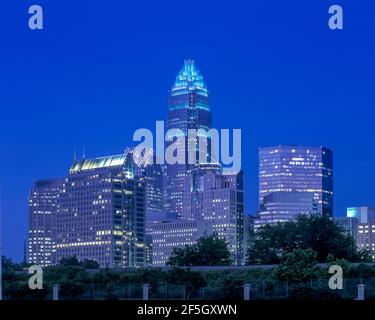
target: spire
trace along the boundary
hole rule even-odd
[[[199,70],[196,66],[194,60],[190,59],[186,59],[183,66],[177,76],[173,87],[171,91],[182,89],[187,87],[189,88],[193,87],[195,89],[200,89],[207,92],[207,88],[202,76]]]
[[[86,158],[86,151],[85,144],[83,147],[82,160],[85,160]]]
[[[73,163],[76,163],[77,161],[76,149],[74,146],[73,155]]]

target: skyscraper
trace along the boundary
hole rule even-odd
[[[243,189],[243,175],[242,171],[237,174],[223,174],[221,170],[221,166],[217,164],[196,165],[196,168],[192,170],[192,174],[186,177],[185,182],[186,189],[191,191],[185,193],[183,215],[184,219],[198,222],[207,225],[207,234],[215,233],[220,238],[224,240],[228,243],[228,248],[232,256],[233,264],[242,264],[243,260],[243,216],[244,212]]]
[[[261,210],[265,196],[275,192],[298,192],[311,193],[317,206],[317,211],[321,214],[332,216],[333,212],[333,167],[332,150],[323,147],[285,146],[259,148],[259,202]]]
[[[132,161],[135,176],[144,181],[145,187],[145,208],[146,216],[149,214],[160,213],[164,211],[164,182],[165,178],[163,165],[157,163],[155,152],[150,148],[129,148],[125,150],[125,155],[130,155],[130,160]],[[142,161],[138,160],[142,158]]]
[[[359,207],[353,207],[347,208],[347,219],[355,219],[354,227],[356,228],[354,238],[356,240],[356,244],[359,249],[363,249],[368,251],[373,261],[375,261],[375,209],[370,207],[364,206]]]
[[[160,267],[165,266],[173,251],[177,247],[181,248],[187,245],[192,245],[197,242],[195,241],[206,234],[209,228],[204,222],[178,219],[168,221],[164,221],[154,224],[152,234],[153,238],[152,265],[155,267]]]
[[[172,88],[169,102],[168,129],[174,131],[174,139],[182,133],[186,139],[182,141],[169,139],[167,133],[167,147],[172,143],[182,147],[186,152],[180,156],[183,164],[168,164],[166,172],[166,212],[171,217],[176,216],[180,219],[169,223],[163,222],[153,224],[152,232],[153,260],[153,265],[161,265],[166,262],[174,247],[179,247],[193,243],[204,234],[208,235],[215,233],[221,238],[227,241],[234,263],[241,264],[243,259],[243,176],[242,172],[234,174],[224,174],[220,164],[212,153],[211,138],[209,131],[212,127],[212,118],[207,87],[202,76],[192,60],[186,60],[183,67],[180,71]],[[189,161],[189,155],[196,153],[195,161]],[[207,142],[207,146],[200,145],[202,136]],[[188,136],[191,131],[198,133],[195,137]],[[200,157],[203,153],[205,158],[203,162]]]
[[[201,129],[210,130],[212,125],[212,117],[210,107],[208,90],[201,74],[192,60],[186,60],[183,67],[178,74],[170,93],[169,103],[168,124],[168,130],[173,129],[179,129],[187,136],[189,128],[197,130]],[[166,192],[167,196],[166,207],[167,212],[176,214],[181,217],[183,209],[184,181],[186,176],[192,168],[188,163],[188,156],[186,151],[183,160],[184,164],[179,164],[167,165],[167,181]],[[186,138],[183,143],[185,144],[184,149],[189,150],[189,144]],[[199,149],[199,145],[195,148]]]
[[[125,155],[129,155],[135,171],[135,174],[139,180],[144,181],[145,191],[145,247],[146,265],[152,265],[152,224],[166,216],[164,209],[165,190],[164,186],[165,182],[165,166],[157,163],[156,154],[151,148],[137,147],[133,148],[129,148],[125,151]]]
[[[265,196],[264,196],[259,213],[259,219],[256,220],[254,226],[255,229],[266,224],[271,224],[279,222],[283,222],[295,219],[300,214],[307,214],[318,213],[318,207],[316,201],[314,201],[314,194],[309,192],[288,192],[284,191],[282,192],[272,192]]]
[[[145,198],[144,183],[135,176],[132,162],[129,155],[120,155],[91,159],[86,159],[73,163],[68,175],[62,187],[59,202],[59,210],[56,221],[55,251],[55,263],[64,257],[75,255],[80,260],[89,259],[96,260],[101,267],[142,267],[144,263],[144,244]]]
[[[31,264],[35,264],[43,266],[51,265],[53,260],[53,250],[56,226],[56,219],[59,206],[59,198],[64,179],[51,179],[49,180],[40,180],[35,182],[34,186],[30,192],[29,199],[29,221],[28,244],[28,262]]]

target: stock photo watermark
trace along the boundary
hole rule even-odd
[[[337,265],[331,265],[328,271],[330,273],[328,274],[333,274],[329,279],[328,284],[329,288],[333,290],[338,290],[336,289],[342,290],[343,288],[343,270],[341,266]]]
[[[142,151],[148,149],[155,150],[156,156],[156,164],[166,164],[173,165],[177,164],[184,165],[189,165],[209,163],[220,163],[224,165],[223,170],[225,172],[238,173],[241,169],[241,129],[211,129],[207,130],[203,129],[188,129],[186,133],[180,129],[170,129],[165,133],[165,128],[164,121],[156,121],[156,134],[155,139],[152,131],[144,128],[139,129],[134,132],[133,137],[133,142],[140,142],[135,149],[139,152],[133,152],[133,160],[138,166],[147,163],[153,164],[153,160],[148,153]],[[231,130],[232,132],[232,141],[230,141]],[[232,145],[232,156],[230,151]],[[154,147],[154,139],[156,143]],[[165,149],[165,142],[167,146]]]
[[[40,30],[44,29],[43,22],[43,9],[41,5],[34,4],[29,7],[28,12],[30,16],[28,22],[28,27],[32,30]],[[328,25],[331,30],[343,30],[343,9],[341,5],[331,5],[328,10],[329,15]]]
[[[43,271],[41,266],[37,265],[33,265],[28,268],[28,273],[33,275],[29,278],[28,284],[30,289],[33,290],[42,290],[43,288]]]
[[[28,12],[31,16],[30,16],[28,21],[28,25],[31,30],[42,30],[43,28],[43,8],[39,5],[32,5],[31,7],[30,5]]]

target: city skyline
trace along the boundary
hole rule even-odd
[[[142,143],[134,148],[127,148],[123,155],[111,155],[103,157],[77,159],[75,154],[67,176],[62,179],[36,182],[29,197],[28,262],[46,266],[58,264],[64,257],[75,256],[79,261],[94,260],[102,267],[122,268],[165,265],[175,249],[195,242],[203,235],[216,235],[227,243],[233,264],[241,265],[245,262],[243,221],[244,203],[243,172],[226,172],[220,162],[221,158],[211,157],[211,151],[218,142],[208,130],[212,129],[209,109],[208,90],[193,60],[185,60],[182,68],[178,74],[170,96],[168,130],[165,137],[166,153],[170,147],[190,151],[194,155],[205,154],[191,162],[188,153],[176,151],[177,163],[158,164],[158,152],[149,146],[145,147]],[[206,143],[197,134],[189,136],[190,130],[203,130]],[[188,139],[175,139],[182,135]],[[172,218],[175,223],[165,223]],[[160,222],[160,213],[165,215]]]
[[[352,43],[322,28],[326,23],[326,8],[317,4],[315,11],[303,15],[307,22],[307,31],[312,37],[312,44],[302,39],[294,23],[278,16],[284,9],[277,4],[269,9],[274,22],[282,25],[283,30],[275,31],[254,14],[263,10],[263,5],[256,4],[256,10],[248,8],[249,26],[242,31],[238,28],[245,23],[232,20],[233,26],[221,37],[214,36],[209,28],[204,29],[210,36],[210,46],[205,46],[201,37],[188,44],[173,39],[174,53],[168,53],[170,37],[162,37],[158,45],[149,38],[153,53],[143,47],[126,54],[126,46],[117,44],[116,36],[126,33],[127,23],[108,39],[97,29],[99,42],[119,49],[118,54],[109,54],[96,45],[94,39],[87,39],[81,46],[78,42],[84,31],[73,37],[74,26],[78,24],[76,13],[68,13],[73,23],[66,31],[71,40],[62,35],[56,14],[57,6],[45,4],[46,8],[56,16],[46,27],[45,33],[39,37],[18,29],[13,32],[23,44],[17,45],[9,38],[10,46],[0,54],[2,60],[11,61],[4,69],[9,81],[3,83],[3,105],[7,107],[1,124],[2,146],[7,155],[1,175],[3,197],[3,254],[22,260],[22,250],[27,228],[27,212],[26,201],[29,189],[35,180],[55,176],[63,176],[73,156],[73,149],[82,149],[85,144],[89,157],[122,153],[124,146],[130,146],[131,133],[138,127],[153,128],[153,121],[166,119],[167,91],[182,60],[188,57],[194,58],[204,74],[211,92],[215,127],[243,128],[245,139],[243,143],[246,199],[246,214],[254,214],[257,207],[257,167],[256,154],[258,146],[272,146],[280,144],[325,145],[333,149],[335,156],[335,216],[344,215],[346,206],[374,205],[372,182],[375,177],[372,168],[374,153],[371,146],[371,122],[374,100],[371,94],[373,67],[369,62],[375,47],[364,40],[369,32],[356,17],[352,31],[343,30]],[[33,82],[28,81],[28,67],[20,62],[18,52],[28,46],[32,48],[27,65],[37,64],[40,68]],[[56,35],[62,38],[62,46],[72,41],[76,46],[75,56],[68,50],[46,45]],[[230,49],[223,49],[223,43],[229,47],[238,46],[244,50],[236,60]],[[199,34],[196,27],[181,27],[184,35]],[[260,37],[250,30],[259,24],[265,28]],[[290,13],[300,20],[300,4]],[[208,18],[220,30],[220,21],[208,14]],[[171,25],[161,24],[154,32],[170,29]],[[113,122],[116,114],[124,118],[124,123]],[[140,44],[136,37],[131,37],[129,43]],[[321,28],[311,22],[318,16]],[[273,44],[266,43],[261,37],[273,39]],[[225,10],[219,7],[215,12],[222,16]],[[350,50],[354,40],[359,50]],[[275,49],[279,51],[276,57],[268,53]],[[202,14],[208,12],[209,8],[203,5]],[[177,37],[179,33],[172,28],[171,33]],[[105,31],[118,24],[114,21]],[[146,110],[140,118],[140,109]],[[145,36],[142,28],[138,35]],[[53,65],[54,72],[47,71]],[[290,56],[294,50],[299,54]],[[359,81],[353,83],[353,76]]]

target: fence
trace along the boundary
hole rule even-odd
[[[328,280],[320,279],[316,279],[300,283],[277,282],[268,280],[248,281],[249,289],[249,300],[255,300],[305,299],[326,300],[356,300],[358,293],[358,284],[365,284],[365,296],[366,300],[370,300],[375,299],[375,278],[360,279],[354,278],[349,279],[344,279],[343,290],[331,290],[328,286]],[[244,300],[244,284],[222,284],[218,286],[194,287],[187,285],[178,285],[167,283],[148,284],[147,298],[150,300],[218,300],[223,299]],[[124,300],[144,300],[144,284],[140,283],[128,283],[130,284],[106,285],[92,285],[81,294],[76,296],[66,295],[61,291],[59,295],[60,300],[76,299],[85,300],[103,300],[107,299]],[[52,299],[51,294],[46,299]]]

